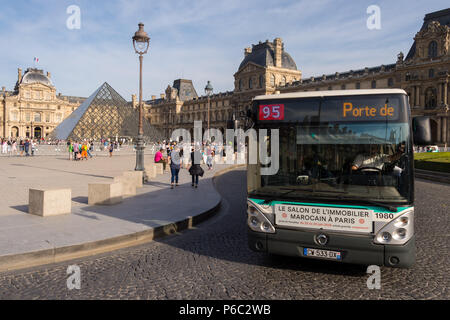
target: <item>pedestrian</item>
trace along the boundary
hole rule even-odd
[[[175,186],[178,186],[179,176],[179,172],[181,168],[182,162],[179,152],[179,148],[177,146],[175,149],[170,152],[172,153],[168,156],[168,160],[170,164],[171,174],[171,189],[175,188],[174,187],[174,183],[175,181]]]
[[[24,144],[24,148],[26,155],[26,156],[30,156],[29,152],[30,144],[29,140],[27,138]]]
[[[83,159],[88,160],[87,157],[87,151],[88,149],[86,141],[82,144],[81,151],[81,157],[82,161]]]
[[[69,159],[70,160],[72,160],[73,159],[74,147],[72,143],[72,142],[69,141],[68,143]]]
[[[7,144],[6,140],[3,140],[2,138],[2,154],[6,154],[7,152]]]
[[[112,143],[110,143],[109,150],[109,156],[112,157],[112,155],[114,148],[114,144]]]
[[[73,160],[76,161],[78,160],[79,150],[78,142],[76,140],[73,145],[74,155]]]
[[[162,153],[164,149],[162,148],[160,148],[159,151],[157,151],[154,158],[154,162],[157,163],[162,163],[163,165],[163,171],[167,170],[166,169],[166,160],[164,158]]]
[[[213,163],[214,152],[213,150],[209,145],[206,151],[207,158],[206,163],[208,167],[208,170],[212,170],[212,161]]]
[[[193,151],[192,149],[191,156],[191,165],[189,169],[189,173],[191,174],[192,178],[192,186],[196,188],[198,187],[199,177],[199,176],[203,176],[204,172],[200,164],[202,156],[200,150],[200,149],[197,145]]]
[[[91,153],[92,150],[93,152],[93,141],[90,142],[86,145],[88,146],[87,153],[90,158],[92,158],[93,157]]]
[[[12,143],[11,154],[13,155],[17,155],[17,143],[15,139]]]
[[[31,156],[34,156],[34,154],[36,150],[36,142],[33,140],[30,141],[31,152]]]

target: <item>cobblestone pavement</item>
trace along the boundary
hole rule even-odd
[[[422,181],[416,181],[416,202],[417,262],[413,269],[381,268],[381,290],[369,290],[366,285],[367,280],[366,267],[287,257],[269,257],[251,251],[247,248],[245,202],[245,173],[241,169],[226,174],[216,180],[218,189],[224,198],[222,207],[216,216],[194,229],[138,247],[125,249],[102,255],[33,269],[0,274],[0,299],[92,299],[96,298],[113,299],[321,299],[449,299],[448,219],[450,186]],[[77,264],[81,270],[81,290],[67,290],[67,266]]]

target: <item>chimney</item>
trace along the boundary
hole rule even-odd
[[[282,66],[282,49],[283,51],[282,43],[282,39],[280,38],[276,38],[274,39],[274,43],[275,51],[274,49],[275,59],[275,67],[281,68]]]
[[[244,51],[244,55],[246,56],[252,53],[252,48],[248,47],[249,48],[245,48]]]
[[[136,108],[137,103],[136,100],[136,94],[132,94],[132,107],[135,108]]]
[[[2,88],[2,92],[5,92],[6,91],[6,87],[4,85]]]
[[[22,69],[20,68],[18,68],[18,83],[20,83],[22,79]]]
[[[156,100],[156,95],[152,95],[151,98],[151,100]]]
[[[49,72],[47,72],[47,77],[50,78],[51,78],[51,73]]]

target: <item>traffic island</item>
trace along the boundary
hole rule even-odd
[[[191,187],[191,177],[187,170],[183,169],[180,173],[180,186],[174,189],[170,189],[170,174],[159,175],[152,181],[143,186],[135,197],[127,198],[120,203],[110,206],[84,204],[72,209],[72,214],[60,217],[54,217],[44,225],[28,221],[22,222],[21,226],[0,225],[0,271],[11,270],[58,262],[92,255],[141,244],[190,228],[212,216],[220,206],[221,198],[213,184],[214,178],[232,169],[231,166],[221,166],[211,171],[206,171],[197,189]],[[114,196],[104,183],[100,192],[104,196],[98,198],[101,203]],[[9,220],[8,224],[13,224],[15,220]],[[16,225],[20,222],[19,216]],[[44,227],[46,232],[41,232]]]

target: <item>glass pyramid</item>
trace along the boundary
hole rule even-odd
[[[139,116],[139,110],[134,108],[107,83],[105,82],[68,117],[56,127],[50,135],[51,139],[68,140],[76,140],[80,141],[86,139],[98,140],[103,138],[115,140],[117,138],[136,138],[138,134]],[[148,142],[154,142],[163,140],[163,134],[150,125],[144,116],[143,122],[144,140]]]

